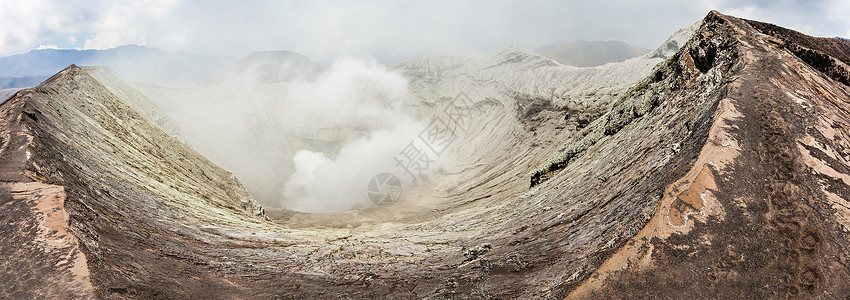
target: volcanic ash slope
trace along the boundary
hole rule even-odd
[[[34,89],[21,90],[1,106],[1,203],[10,213],[4,214],[2,252],[6,257],[0,279],[16,284],[0,287],[0,298],[28,298],[70,293],[81,297],[122,298],[602,298],[668,297],[727,298],[847,297],[850,278],[850,162],[850,88],[841,81],[848,62],[841,54],[845,42],[817,39],[714,12],[649,55],[618,64],[582,69],[563,66],[517,47],[473,57],[419,57],[392,67],[410,78],[411,110],[425,117],[438,116],[463,91],[470,103],[460,107],[474,115],[460,144],[448,152],[456,163],[441,170],[428,184],[404,193],[416,199],[386,208],[327,215],[292,214],[273,223],[233,177],[154,125],[159,112],[136,112],[148,106],[146,98],[123,89],[121,81],[100,69],[70,67]]]

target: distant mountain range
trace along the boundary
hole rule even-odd
[[[10,89],[0,89],[0,103],[4,102],[7,98],[13,95],[13,94],[19,90],[20,89],[14,88]]]
[[[579,67],[589,67],[601,65],[614,62],[619,62],[642,55],[651,50],[639,47],[620,41],[598,41],[578,40],[571,42],[561,42],[548,45],[538,48],[535,52],[554,60],[563,64]]]
[[[11,88],[28,87],[36,85],[51,75],[63,69],[71,64],[84,65],[103,65],[108,66],[118,73],[123,79],[133,82],[150,82],[166,84],[183,84],[199,82],[208,78],[213,74],[219,73],[236,60],[227,58],[194,55],[181,51],[168,51],[156,48],[130,45],[110,49],[100,50],[45,49],[32,51],[22,54],[0,57],[0,88]]]
[[[850,41],[850,39],[842,37],[837,37],[835,38],[841,39],[846,41]]]

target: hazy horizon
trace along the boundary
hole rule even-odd
[[[67,1],[0,1],[0,56],[24,53],[37,48],[88,49],[106,49],[131,44],[207,56],[238,58],[255,51],[286,50],[298,52],[326,66],[339,56],[371,58],[385,64],[396,63],[416,55],[482,53],[515,44],[532,50],[551,43],[579,40],[619,40],[644,48],[653,49],[675,31],[696,22],[712,10],[738,17],[770,22],[816,36],[850,36],[850,3],[832,0],[816,1],[744,1],[706,0],[687,3],[661,0],[636,3],[620,1],[615,5],[572,1],[500,1],[496,2],[470,1],[459,2],[443,1],[422,3],[382,1],[353,2],[321,1],[253,2],[249,5],[232,5],[214,1],[150,0],[142,2],[109,2],[99,3]]]

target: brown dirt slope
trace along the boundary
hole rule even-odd
[[[209,278],[179,282],[171,281],[161,274],[190,269],[197,275],[205,272],[189,262],[155,262],[167,254],[179,256],[179,251],[187,246],[169,247],[192,240],[179,233],[185,229],[173,221],[179,220],[188,224],[202,221],[190,211],[213,211],[231,222],[261,221],[262,211],[251,211],[259,207],[230,174],[207,161],[154,126],[101,85],[82,68],[72,65],[35,88],[21,91],[1,105],[0,150],[0,201],[6,212],[3,216],[3,240],[0,246],[4,259],[0,276],[7,284],[0,291],[0,298],[87,297],[98,296],[181,297],[189,294],[202,295],[212,286],[230,284]]]
[[[736,298],[808,298],[845,299],[850,296],[850,205],[850,148],[850,89],[831,74],[798,54],[793,47],[807,47],[833,61],[846,60],[846,42],[814,38],[767,24],[743,20],[713,12],[708,17],[710,27],[703,27],[694,39],[703,41],[679,52],[683,54],[705,53],[714,58],[695,65],[707,74],[724,66],[732,66],[724,76],[729,87],[710,131],[709,139],[688,175],[668,187],[651,221],[591,275],[569,298]]]
[[[850,41],[836,38],[825,38],[809,36],[796,31],[780,27],[772,24],[749,20],[744,20],[755,29],[763,33],[779,39],[783,48],[788,50],[805,62],[817,70],[846,85],[850,85],[850,45]]]

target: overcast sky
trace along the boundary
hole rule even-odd
[[[0,0],[0,56],[21,53],[38,48],[64,48],[105,49],[127,44],[135,44],[200,54],[238,58],[252,51],[267,50],[290,50],[302,53],[324,64],[340,56],[373,57],[384,63],[393,63],[412,56],[424,54],[459,54],[484,52],[515,44],[531,49],[554,42],[580,39],[597,40],[621,40],[646,48],[653,48],[677,29],[696,22],[712,9],[735,16],[766,21],[818,36],[850,36],[850,0],[786,1],[753,0],[749,1],[714,0],[684,1],[659,0],[623,1],[462,1],[455,0],[403,1],[242,1],[140,0],[123,1],[63,0]]]

